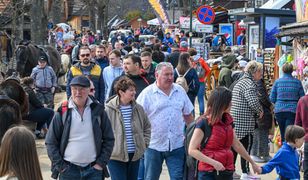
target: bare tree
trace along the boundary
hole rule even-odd
[[[44,1],[42,0],[32,0],[31,13],[30,11],[31,21],[31,40],[35,43],[41,45],[46,44],[47,30],[47,18],[46,13],[44,7]]]
[[[62,8],[63,10],[62,4],[63,6],[63,0],[48,0],[48,18],[51,19],[54,24],[57,24],[61,22],[61,18],[63,17]]]
[[[16,44],[22,40],[23,40],[23,33],[24,15],[24,0],[12,0],[10,5],[12,10],[11,12],[12,12],[12,32],[13,44],[12,42],[13,49],[15,48]]]
[[[109,0],[97,0],[98,5],[97,8],[98,8],[97,11],[98,22],[97,23],[97,29],[101,31],[102,35],[106,38],[108,34],[108,29],[107,25],[108,19],[108,8]]]
[[[89,0],[87,1],[88,5],[89,18],[89,29],[94,32],[96,32],[96,13],[97,15],[96,11],[97,13],[96,9],[97,1],[95,0]]]

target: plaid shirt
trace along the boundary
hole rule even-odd
[[[259,115],[262,111],[262,107],[259,102],[257,91],[257,87],[255,82],[249,74],[245,73],[241,79],[239,81],[234,87],[232,93],[232,99],[231,114],[234,118],[235,130],[238,139],[242,139],[243,138],[247,135],[253,133],[254,130],[256,126],[256,122]]]

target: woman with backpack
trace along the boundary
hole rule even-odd
[[[210,73],[211,70],[205,60],[201,57],[197,55],[197,52],[195,48],[191,48],[187,50],[190,55],[193,62],[193,67],[196,71],[199,79],[199,83],[200,85],[199,90],[197,96],[198,97],[199,111],[200,115],[204,114],[204,108],[205,110],[204,103],[205,86],[205,82],[207,77]]]
[[[198,93],[200,84],[196,70],[192,67],[192,62],[189,53],[181,53],[179,57],[178,65],[176,67],[174,71],[174,82],[175,82],[181,85],[185,90],[186,91],[189,98],[193,105],[194,105],[195,99]]]
[[[233,180],[233,173],[235,170],[235,166],[233,162],[233,154],[231,150],[231,147],[245,159],[251,163],[254,170],[256,173],[259,168],[249,155],[237,138],[233,128],[233,119],[230,113],[231,106],[232,92],[224,87],[219,87],[213,91],[209,98],[205,114],[200,117],[196,125],[192,138],[190,142],[188,151],[189,155],[200,161],[198,164],[198,179],[201,180],[207,179],[208,180],[219,180],[217,179],[229,180]],[[204,139],[204,136],[208,133],[204,131],[208,125],[211,129],[211,134]],[[202,142],[202,140],[207,144],[200,151],[199,147]]]

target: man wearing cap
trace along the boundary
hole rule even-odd
[[[57,85],[57,78],[55,73],[52,67],[48,65],[47,64],[47,57],[45,56],[40,56],[38,60],[38,66],[34,67],[30,76],[34,79],[38,99],[40,99],[42,103],[53,109],[54,105],[54,96],[55,88]]]
[[[170,44],[172,45],[174,42],[173,38],[171,37],[170,32],[168,32],[163,40],[163,44],[167,44],[165,45]]]
[[[51,169],[52,173],[51,177],[55,179],[60,175],[60,179],[64,180],[77,179],[83,179],[100,180],[107,176],[106,171],[106,165],[110,158],[113,149],[114,141],[114,137],[110,122],[105,112],[102,104],[92,101],[89,96],[90,90],[90,80],[84,75],[74,77],[69,84],[72,96],[69,99],[67,103],[63,103],[57,111],[53,119],[46,137],[46,142],[47,152],[52,164]]]
[[[115,49],[119,50],[121,52],[121,56],[122,58],[128,54],[128,52],[124,49],[123,48],[124,42],[122,41],[117,41],[115,44]]]
[[[93,83],[95,87],[95,98],[100,102],[104,102],[104,82],[101,67],[93,62],[91,62],[90,55],[90,50],[89,48],[85,46],[86,47],[81,47],[79,50],[79,56],[80,62],[77,63],[72,66],[68,72],[67,79],[67,83],[69,84],[73,78],[74,77],[80,75],[84,75],[88,77]],[[68,99],[71,95],[71,90],[70,86],[67,86],[66,89]]]

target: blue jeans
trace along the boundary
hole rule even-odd
[[[148,180],[159,180],[160,174],[161,174],[163,161],[165,160],[167,165],[170,178],[170,180],[183,180],[184,168],[185,156],[185,152],[184,147],[183,147],[170,151],[160,152],[153,149],[148,148],[145,153],[144,155],[145,159],[145,179]]]
[[[294,125],[295,117],[296,114],[291,112],[278,112],[280,113],[275,113],[276,120],[278,123],[280,131],[282,143],[283,142],[285,141],[285,131],[288,125]]]
[[[103,176],[103,171],[95,169],[93,166],[89,165],[85,167],[81,167],[73,164],[72,163],[68,163],[68,165],[64,171],[65,172],[60,173],[60,175],[59,179],[62,180],[70,180],[74,179],[83,180],[100,180],[104,179]]]
[[[138,176],[138,180],[144,180],[144,157],[143,155],[139,162],[139,167]]]
[[[200,115],[204,114],[205,105],[204,104],[204,100],[205,88],[205,84],[204,82],[200,82],[200,85],[199,90],[197,95],[198,99],[199,109]]]
[[[139,161],[140,160],[135,161],[131,161],[131,158],[132,160],[134,154],[133,153],[129,153],[129,161],[127,162],[118,161],[114,160],[110,160],[108,164],[109,172],[110,170],[110,175],[112,180],[136,180],[138,179]]]

